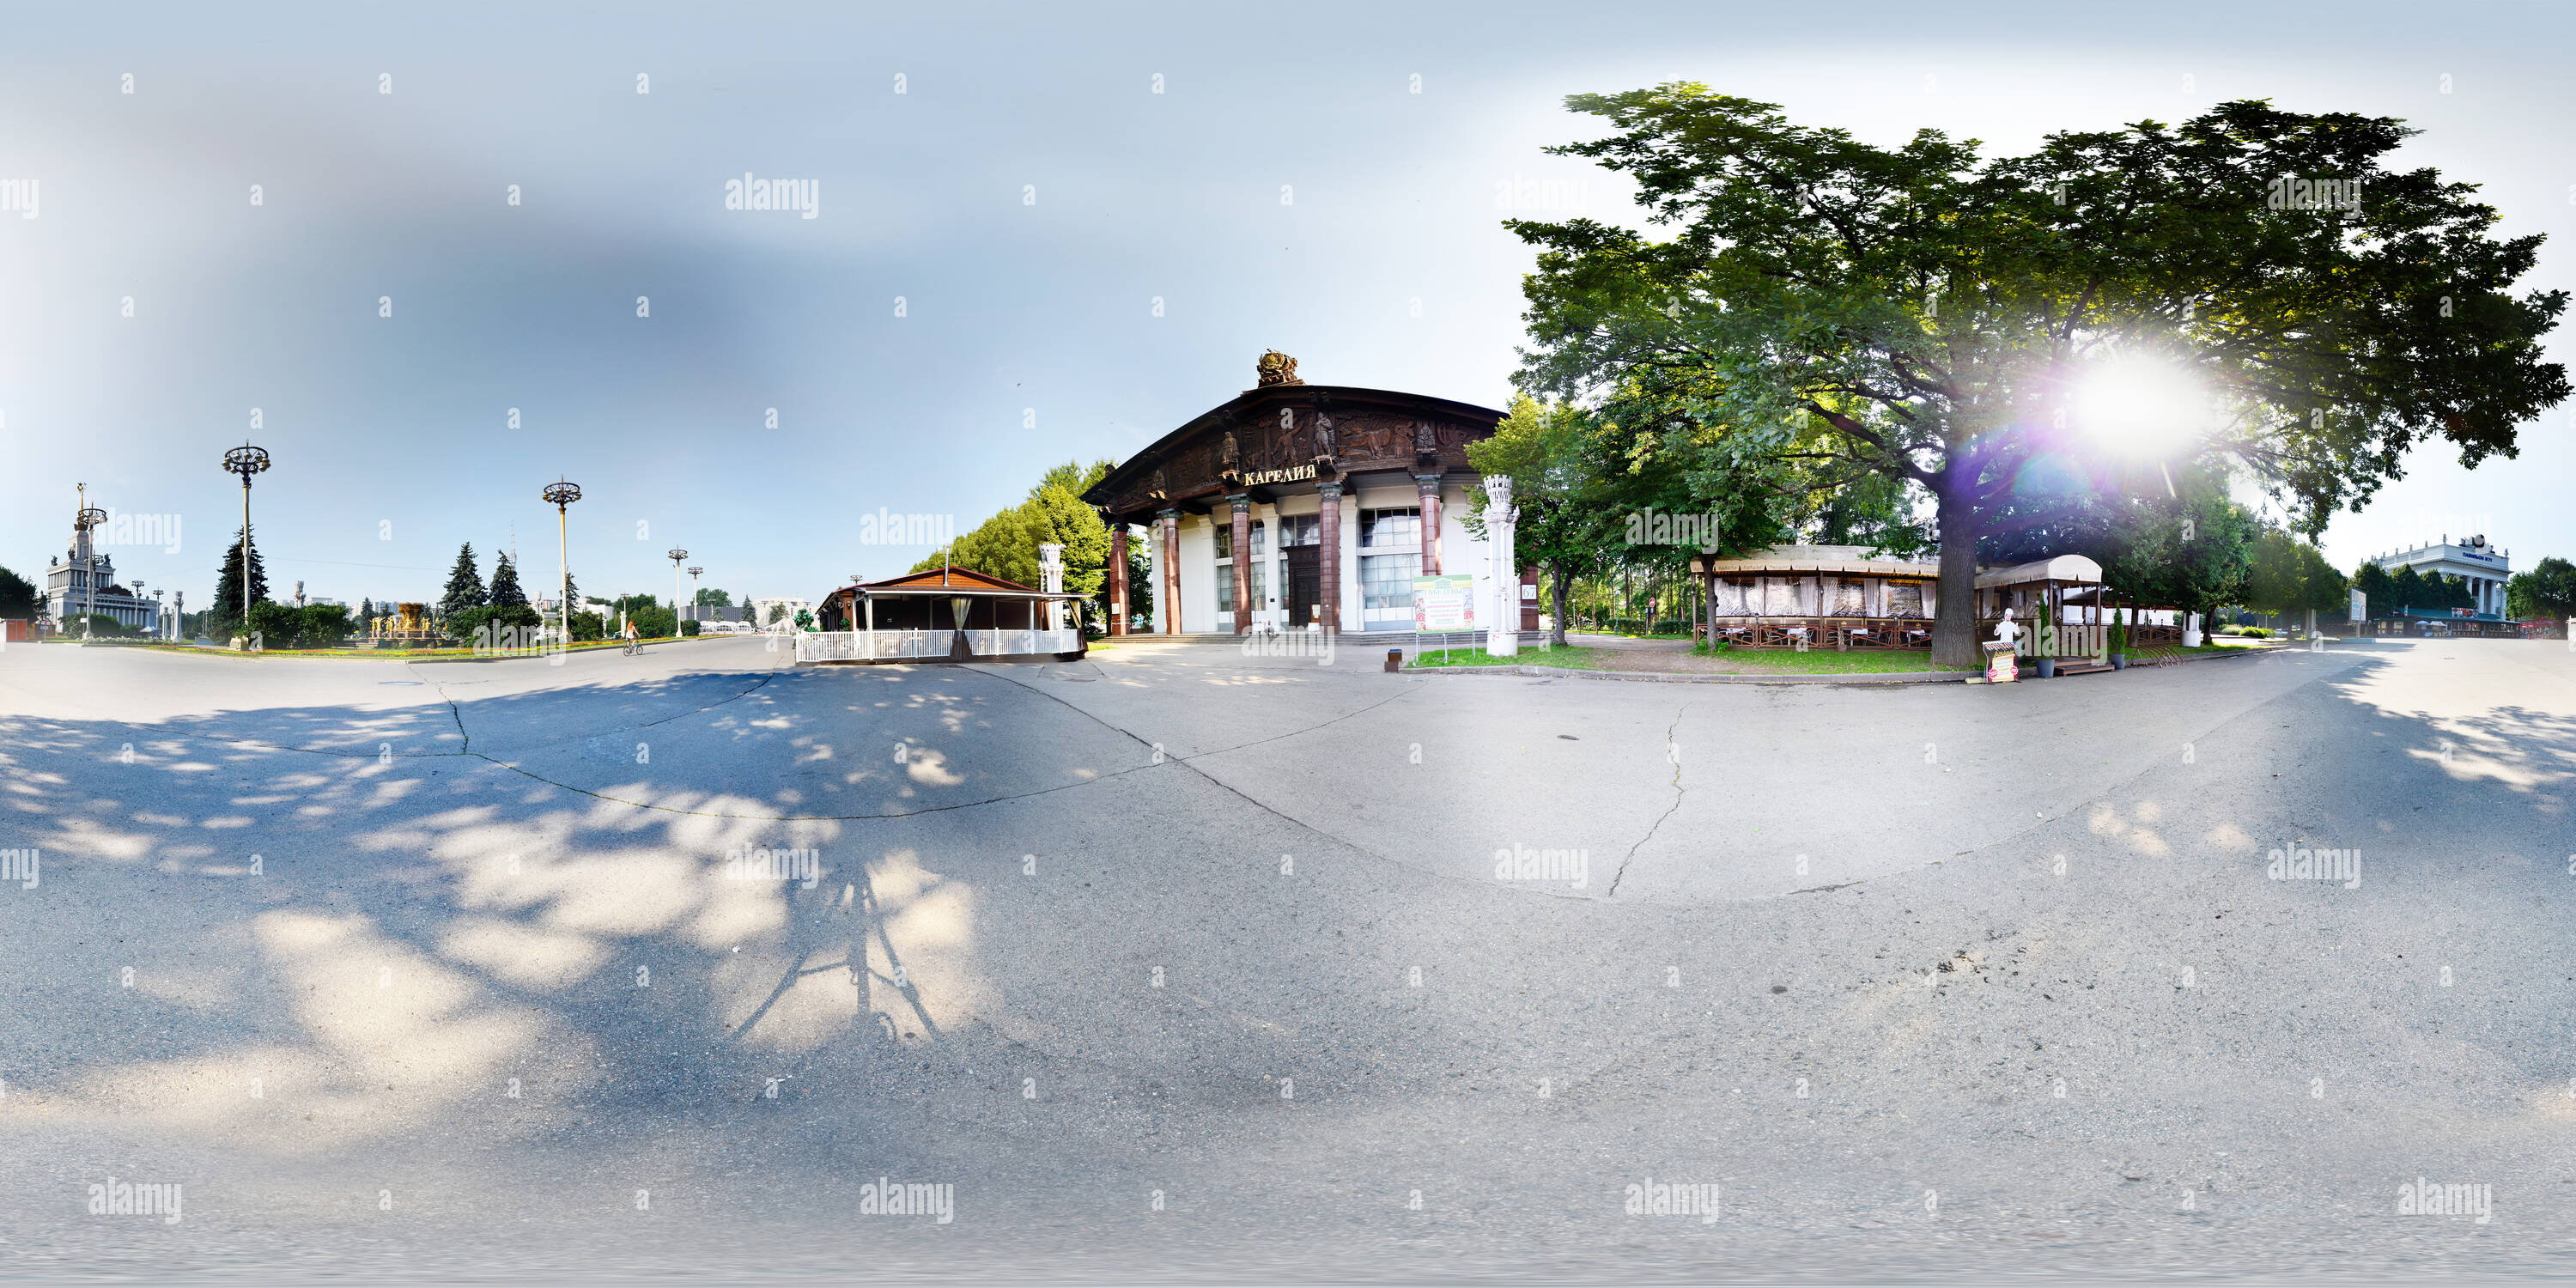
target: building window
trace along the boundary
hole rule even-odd
[[[1420,574],[1420,512],[1418,507],[1361,510],[1360,576],[1364,612],[1397,613],[1410,610],[1413,604],[1411,581]]]
[[[1320,515],[1300,515],[1296,516],[1281,516],[1279,520],[1283,548],[1319,545],[1320,541]]]
[[[1418,506],[1398,509],[1364,509],[1361,513],[1361,547],[1410,548],[1419,553],[1420,527],[1420,512]]]

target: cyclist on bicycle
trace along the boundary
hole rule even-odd
[[[624,635],[625,643],[624,652],[628,655],[634,655],[640,652],[640,642],[638,630],[634,621],[630,618],[624,624]]]

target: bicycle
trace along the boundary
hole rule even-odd
[[[640,637],[628,637],[625,641],[623,649],[624,655],[630,657],[639,656],[642,650],[642,642]]]

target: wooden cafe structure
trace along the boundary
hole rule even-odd
[[[1012,662],[1074,660],[1088,650],[1076,611],[1065,611],[1084,597],[1076,594],[1042,591],[971,569],[942,567],[841,587],[826,596],[820,608],[820,631],[798,636],[799,662]]]
[[[1708,620],[1694,632],[1741,648],[1927,649],[1941,590],[1937,563],[1874,557],[1873,548],[1858,546],[1787,546],[1736,559],[1694,559],[1692,567],[1705,581]],[[2066,555],[2010,567],[1979,570],[1972,589],[1980,639],[1992,639],[2007,608],[2021,630],[2016,652],[2028,660],[2044,655],[2067,662],[2100,661],[2107,655],[2110,611],[2099,563],[2081,555]],[[2132,623],[2133,638],[2144,644],[2180,632],[2171,626]],[[2031,627],[2044,604],[2052,630],[2045,644]]]

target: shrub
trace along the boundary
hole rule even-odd
[[[701,633],[701,623],[693,619],[680,622],[680,634],[684,637],[694,637]]]

